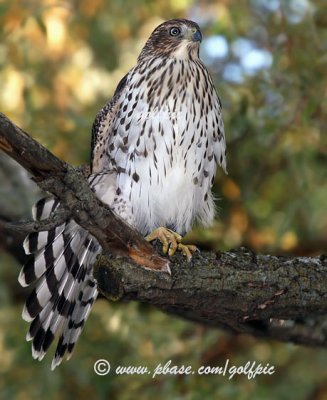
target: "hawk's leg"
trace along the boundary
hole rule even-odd
[[[180,250],[185,257],[190,261],[192,257],[192,253],[198,250],[196,246],[192,245],[185,245],[181,243],[182,239],[182,236],[175,232],[167,228],[159,227],[147,236],[146,235],[145,239],[150,242],[157,239],[163,244],[162,250],[164,254],[168,254],[169,256],[173,256],[177,250]]]

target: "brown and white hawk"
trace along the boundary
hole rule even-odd
[[[214,205],[211,189],[214,180],[217,164],[226,170],[224,129],[219,98],[207,69],[199,58],[199,48],[202,37],[199,27],[196,23],[182,19],[174,19],[163,23],[156,28],[146,43],[138,58],[137,63],[119,83],[113,97],[96,116],[92,131],[91,174],[89,181],[97,196],[149,240],[160,238],[171,255],[178,248],[189,257],[195,247],[182,245],[179,239],[189,230],[195,221],[205,225],[210,224],[214,217]],[[33,254],[18,276],[22,286],[27,286],[36,281],[36,285],[23,310],[23,318],[31,323],[26,340],[33,340],[32,351],[34,358],[41,360],[55,337],[60,336],[52,365],[53,369],[61,362],[65,354],[69,358],[98,293],[92,269],[96,257],[102,250],[96,239],[73,221],[73,219],[50,231],[29,234],[24,243],[26,253]],[[52,197],[39,200],[33,209],[33,218],[45,219],[58,207],[59,201]]]

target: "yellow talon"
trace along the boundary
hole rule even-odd
[[[179,249],[182,253],[186,257],[188,261],[191,261],[192,257],[194,252],[198,251],[198,248],[194,245],[185,245],[181,243],[179,243],[178,246]]]
[[[156,239],[161,240],[159,241],[163,244],[163,248],[162,250],[165,255],[167,253],[169,248],[169,255],[173,255],[177,249],[178,248],[178,244],[182,239],[182,237],[177,233],[169,229],[163,227],[159,227],[147,236],[145,239],[150,242]]]
[[[163,244],[162,250],[164,254],[168,254],[169,256],[173,256],[177,250],[180,250],[184,256],[186,256],[187,260],[190,261],[192,257],[192,253],[198,250],[196,246],[192,245],[185,245],[181,243],[182,236],[175,232],[169,229],[163,227],[159,227],[147,236],[146,235],[145,239],[150,242],[157,239]]]

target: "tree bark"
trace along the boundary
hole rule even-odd
[[[236,333],[244,333],[272,338],[282,341],[292,341],[298,344],[327,346],[327,258],[323,256],[319,257],[280,257],[269,255],[257,255],[245,248],[220,253],[204,252],[193,256],[192,263],[188,264],[181,255],[174,256],[171,265],[172,275],[160,274],[144,270],[139,270],[125,259],[111,259],[105,256],[100,256],[95,266],[95,274],[101,293],[110,300],[134,300],[150,304],[168,313],[210,326],[217,327]]]
[[[134,300],[150,304],[168,313],[210,326],[223,328],[235,333],[245,333],[314,346],[327,346],[327,289],[327,267],[326,257],[278,257],[270,255],[257,255],[244,248],[221,253],[205,252],[194,255],[191,264],[180,255],[176,255],[169,261],[163,257],[136,232],[96,198],[82,173],[57,158],[0,113],[0,148],[32,174],[37,184],[43,189],[57,196],[61,202],[61,211],[41,223],[29,222],[12,224],[0,223],[0,235],[9,231],[18,235],[30,230],[35,231],[47,229],[59,223],[68,215],[97,238],[104,250],[103,255],[99,256],[94,269],[99,288],[103,295],[112,300]],[[160,272],[171,272],[171,275]]]

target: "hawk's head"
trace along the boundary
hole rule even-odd
[[[199,27],[195,22],[184,19],[174,19],[165,22],[158,26],[152,33],[145,45],[139,57],[140,60],[146,57],[170,56],[182,58],[198,56],[199,49],[199,45],[202,39],[202,35]]]

